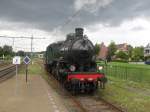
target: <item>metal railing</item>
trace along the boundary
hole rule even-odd
[[[121,79],[126,80],[138,82],[141,82],[150,83],[150,69],[147,68],[133,67],[120,66],[114,65],[104,65],[104,74],[105,72],[106,76],[110,76]]]

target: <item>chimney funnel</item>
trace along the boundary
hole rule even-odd
[[[77,28],[76,27],[75,32],[76,37],[83,37],[83,33],[84,29],[82,28]]]

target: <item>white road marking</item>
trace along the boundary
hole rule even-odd
[[[49,100],[53,100],[53,98],[49,96],[48,95]]]
[[[55,105],[57,104],[53,105],[53,108],[58,109],[57,105]]]
[[[50,93],[49,94],[49,90],[47,90],[46,85],[45,87],[43,82],[43,84],[44,88],[47,93],[48,97],[49,100],[52,105],[53,109],[54,107],[54,112],[61,112],[58,107],[54,101],[54,99]]]
[[[55,110],[54,112],[61,112],[59,110]]]
[[[54,105],[56,103],[54,102],[50,102]]]

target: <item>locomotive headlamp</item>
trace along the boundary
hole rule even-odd
[[[88,78],[88,81],[93,81],[95,79],[91,78]]]
[[[76,69],[77,68],[73,65],[70,66],[70,71],[74,72]]]
[[[98,66],[98,70],[102,70],[103,68],[103,66]]]

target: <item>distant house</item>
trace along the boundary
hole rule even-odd
[[[150,56],[150,43],[148,43],[148,44],[144,49],[144,55],[145,57]]]
[[[39,58],[44,58],[44,52],[35,52],[34,55],[34,57]]]
[[[44,54],[40,53],[42,54],[38,54],[38,58],[43,58],[44,56]]]
[[[121,44],[116,45],[117,47],[117,52],[121,51],[126,52],[128,52],[128,44],[126,43]]]
[[[108,51],[108,47],[106,46],[105,45],[103,42],[100,44],[100,49],[99,54],[97,58],[100,59],[105,60],[107,57]],[[120,44],[116,45],[117,49],[116,53],[117,52],[122,51],[124,52],[128,52],[128,44],[126,43],[122,43],[124,44]],[[115,56],[114,57],[115,59]]]
[[[99,53],[98,58],[99,59],[105,60],[107,58],[108,50],[108,49],[103,42],[100,44],[100,49]]]

